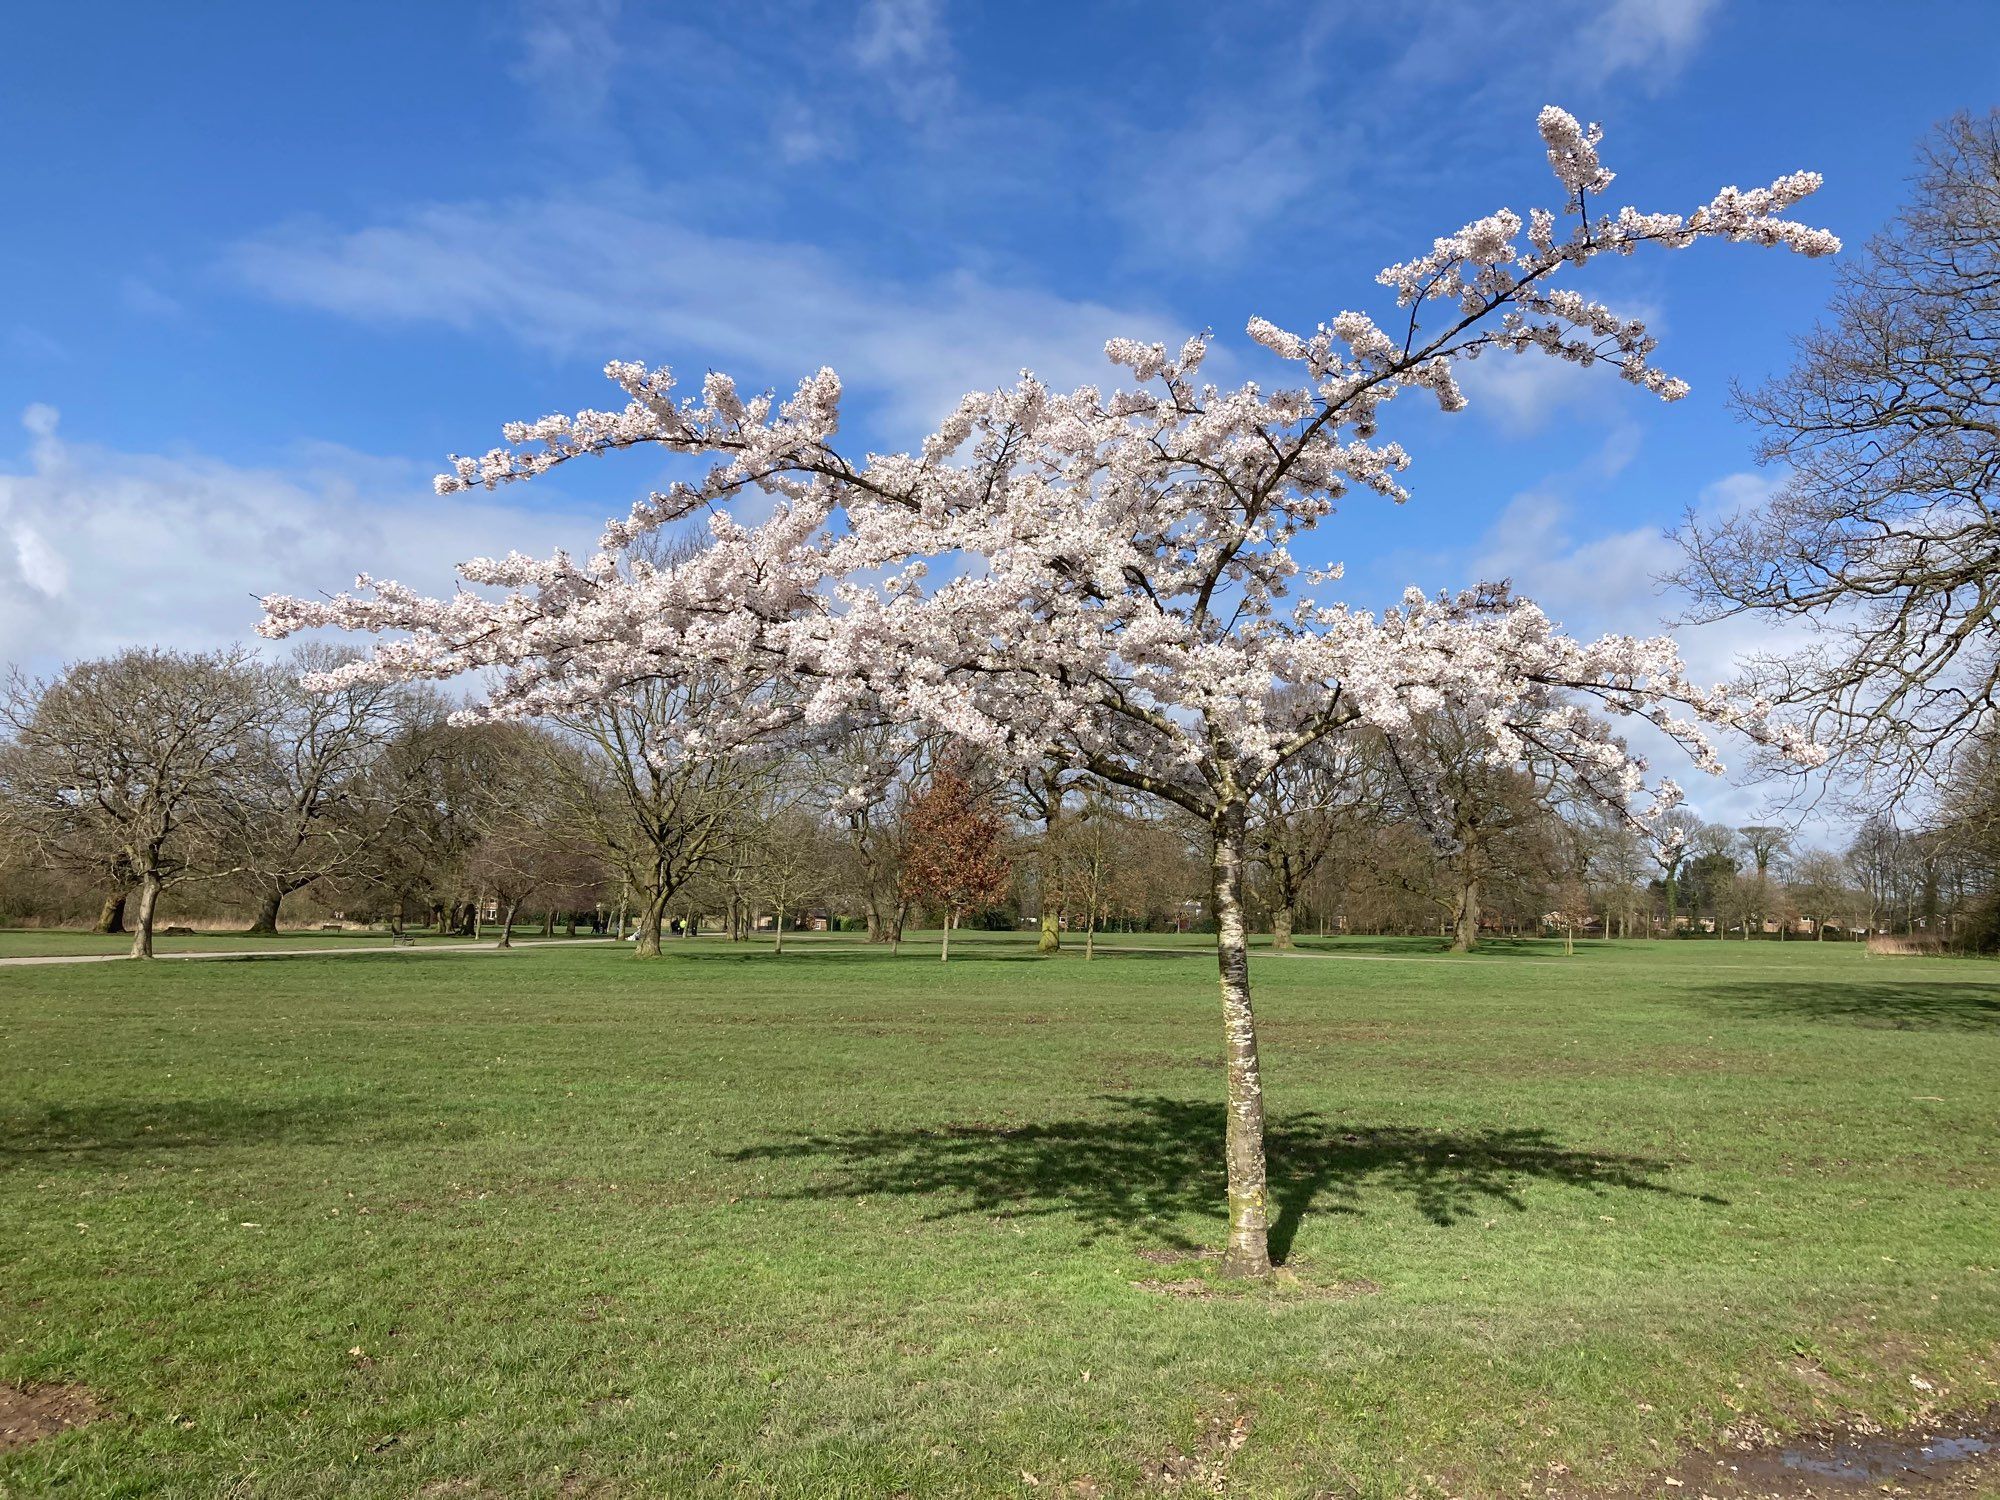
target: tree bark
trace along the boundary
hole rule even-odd
[[[247,932],[251,934],[275,935],[284,893],[274,889],[267,891],[261,896],[257,913]]]
[[[1480,913],[1480,883],[1476,875],[1463,878],[1456,910],[1450,952],[1471,952],[1477,947]]]
[[[159,876],[151,870],[141,877],[130,957],[137,959],[151,959],[154,955],[153,937],[158,898],[162,884]]]
[[[502,949],[512,948],[512,929],[517,912],[518,902],[506,906],[503,911],[501,930],[496,946]]]
[[[638,935],[635,944],[635,956],[641,958],[657,958],[662,956],[661,941],[664,917],[670,894],[663,885],[642,893],[643,899],[636,915]]]
[[[121,889],[105,897],[94,930],[101,934],[121,934],[125,932],[125,915],[128,897],[127,892]]]
[[[1060,913],[1050,908],[1045,894],[1039,921],[1040,930],[1037,945],[1037,953],[1044,954],[1060,951]]]
[[[1283,951],[1292,950],[1294,946],[1295,911],[1290,903],[1274,906],[1272,917],[1273,949]]]
[[[1231,1277],[1265,1279],[1273,1273],[1269,1253],[1269,1212],[1264,1144],[1265,1118],[1256,1032],[1251,1000],[1247,940],[1242,897],[1247,856],[1246,809],[1239,803],[1220,808],[1213,822],[1212,876],[1217,926],[1217,945],[1224,1026],[1227,1105],[1225,1142],[1229,1234],[1220,1274]]]
[[[941,962],[948,962],[949,942],[952,925],[952,914],[948,908],[944,915],[940,954]]]

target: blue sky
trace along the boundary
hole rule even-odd
[[[340,588],[359,567],[440,588],[459,556],[587,541],[651,476],[635,465],[592,465],[547,484],[447,503],[427,489],[446,452],[489,447],[502,421],[611,399],[598,371],[608,357],[728,369],[748,385],[784,384],[826,362],[847,380],[856,446],[904,447],[963,389],[1006,381],[1024,364],[1063,382],[1102,377],[1102,339],[1216,329],[1222,374],[1255,367],[1240,328],[1252,312],[1306,329],[1344,307],[1382,307],[1373,272],[1490,209],[1553,201],[1533,118],[1546,101],[1604,122],[1616,201],[1674,209],[1805,166],[1829,179],[1806,215],[1859,243],[1897,206],[1916,138],[1938,117],[2000,95],[2000,6],[1542,0],[1542,4],[948,4],[644,6],[603,1],[433,4],[33,6],[12,17],[0,100],[11,233],[0,237],[0,413],[20,423],[0,430],[0,658],[38,666],[140,640],[204,646],[249,635],[256,591]],[[1670,560],[1657,535],[1685,506],[1752,502],[1769,484],[1724,402],[1729,382],[1773,373],[1826,300],[1830,265],[1736,246],[1620,263],[1596,283],[1614,304],[1651,314],[1692,397],[1669,408],[1598,372],[1483,362],[1462,417],[1412,419],[1397,433],[1416,456],[1407,508],[1359,501],[1324,532],[1356,603],[1506,573],[1575,630],[1648,629],[1675,608],[1649,582]],[[1754,634],[1738,628],[1689,638],[1691,658],[1718,674]],[[1715,811],[1747,808],[1749,795],[1709,790]]]

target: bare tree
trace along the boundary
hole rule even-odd
[[[200,655],[134,648],[107,659],[72,664],[54,679],[39,682],[15,673],[0,696],[0,718],[13,734],[0,796],[12,810],[11,817],[47,860],[131,880],[136,888],[132,957],[151,958],[158,900],[164,887],[197,872],[202,839],[212,837],[217,810],[239,769],[246,739],[262,713],[256,673],[241,650]]]
[[[484,774],[474,793],[471,818],[478,835],[466,858],[466,885],[475,902],[491,897],[501,927],[497,946],[509,948],[518,915],[531,896],[560,896],[571,902],[595,891],[602,875],[589,840],[572,817],[572,806],[547,770],[554,761],[580,753],[549,730],[533,725],[500,724],[481,727],[485,743]]]
[[[1416,717],[1407,731],[1381,741],[1407,816],[1430,834],[1449,883],[1441,889],[1431,881],[1437,903],[1450,915],[1453,951],[1470,951],[1477,945],[1483,902],[1497,880],[1551,865],[1545,838],[1556,771],[1548,763],[1519,765],[1495,761],[1478,717],[1464,711],[1442,710]]]
[[[862,909],[868,941],[899,945],[908,904],[903,885],[903,813],[916,789],[928,776],[940,743],[935,736],[900,726],[865,727],[848,736],[823,765],[823,773],[846,834],[855,897]]]
[[[1688,559],[1676,580],[1693,593],[1702,620],[1750,612],[1812,622],[1817,637],[1799,653],[1763,657],[1751,670],[1757,689],[1798,711],[1815,735],[1863,773],[1902,788],[1930,785],[1949,770],[1969,735],[1992,731],[2000,692],[2000,325],[2000,110],[1946,120],[1922,147],[1912,202],[1843,272],[1827,323],[1799,341],[1794,369],[1757,392],[1736,394],[1740,411],[1763,430],[1757,456],[1789,470],[1787,483],[1764,510],[1706,523],[1692,514],[1681,532]]]
[[[773,953],[783,953],[787,914],[822,896],[832,880],[834,863],[831,841],[823,816],[801,796],[779,796],[769,811],[759,821],[755,837],[754,885],[757,893],[770,902],[774,917]]]
[[[398,707],[408,692],[371,682],[347,683],[330,691],[308,691],[299,681],[306,672],[329,672],[354,654],[314,644],[297,649],[288,661],[260,670],[257,686],[264,707],[246,739],[241,773],[218,811],[218,832],[225,860],[239,870],[258,903],[250,932],[275,933],[284,900],[296,891],[354,868],[383,836],[394,809],[379,795],[385,785],[372,775],[377,760],[399,729]]]
[[[1828,923],[1838,920],[1852,907],[1853,891],[1845,863],[1836,855],[1823,850],[1808,850],[1794,862],[1788,884],[1793,900],[1813,924],[1815,940],[1823,940]]]
[[[1313,878],[1360,807],[1380,801],[1384,790],[1379,742],[1356,739],[1323,742],[1276,770],[1252,804],[1251,843],[1265,874],[1274,949],[1292,949],[1297,911]]]
[[[1068,797],[1082,785],[1083,778],[1076,772],[1051,760],[1021,770],[1013,785],[1013,799],[1025,823],[1041,825],[1031,844],[1038,910],[1037,952],[1045,954],[1060,950],[1062,913],[1066,903],[1065,876],[1071,864],[1065,860],[1064,824]]]
[[[563,797],[576,827],[598,847],[608,865],[627,882],[637,901],[637,956],[660,957],[663,923],[676,892],[725,848],[731,817],[765,771],[760,763],[739,756],[706,754],[690,740],[692,730],[730,712],[731,701],[720,680],[698,675],[676,679],[661,677],[639,685],[626,696],[556,720],[582,754],[569,753],[550,743],[544,772]]]

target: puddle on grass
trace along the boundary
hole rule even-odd
[[[1905,1500],[1968,1500],[1974,1496],[2000,1495],[2000,1408],[1992,1408],[1939,1418],[1924,1426],[1899,1432],[1857,1431],[1850,1427],[1825,1428],[1768,1446],[1745,1446],[1690,1455],[1668,1474],[1658,1474],[1631,1493],[1657,1500],[1834,1500],[1883,1494]]]
[[[1941,1468],[1995,1452],[1995,1442],[1974,1435],[1910,1440],[1890,1440],[1861,1444],[1849,1443],[1809,1449],[1793,1448],[1781,1450],[1776,1459],[1782,1467],[1825,1478],[1872,1486],[1908,1477],[1933,1478]]]

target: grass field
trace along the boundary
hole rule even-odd
[[[379,957],[0,970],[0,1382],[81,1381],[107,1419],[0,1456],[0,1494],[255,1496],[1126,1495],[1219,1487],[1236,1496],[1614,1491],[1731,1431],[1984,1406],[2000,1396],[2000,963],[1885,959],[1809,944],[1524,944],[1456,960],[1395,940],[1318,945],[1310,957],[1257,957],[1283,1285],[1232,1296],[1192,1253],[1221,1242],[1219,1031],[1212,965],[1191,942],[1144,940],[1094,963],[1033,957],[1030,936],[966,937],[950,962],[803,940],[783,958],[705,940],[648,965],[612,948],[556,948],[479,961]]]
[[[274,936],[224,931],[155,937],[155,950],[161,954],[204,952],[262,952],[283,953],[311,948],[393,947],[392,936],[386,932],[284,931]],[[17,929],[0,931],[0,958],[129,954],[132,943],[131,935],[101,934],[70,929]],[[489,946],[498,938],[497,928],[488,927],[480,940],[417,931],[410,934],[416,946],[472,946],[477,941]],[[532,930],[515,929],[514,942],[543,941],[539,927]],[[555,938],[564,937],[560,927]]]

